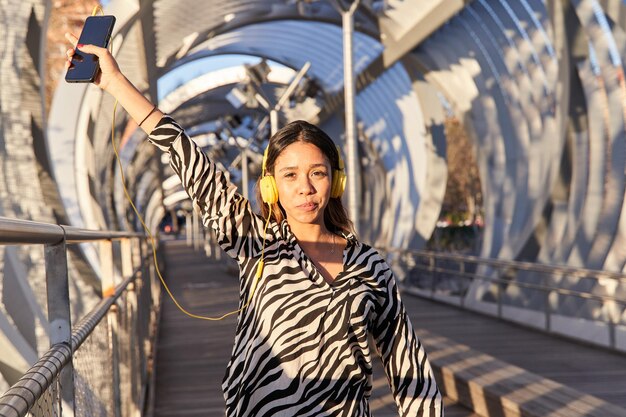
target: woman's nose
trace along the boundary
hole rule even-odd
[[[315,192],[313,185],[308,177],[303,177],[298,185],[298,190],[300,194],[311,194]]]

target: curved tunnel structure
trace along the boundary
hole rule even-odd
[[[453,116],[462,122],[471,139],[482,182],[485,224],[479,256],[623,271],[626,264],[626,177],[626,88],[622,58],[626,51],[626,5],[620,0],[523,0],[512,2],[502,0],[365,0],[355,14],[354,58],[357,81],[356,110],[361,176],[348,179],[348,186],[360,189],[359,229],[363,240],[380,247],[421,248],[430,237],[439,218],[447,177],[445,118]],[[240,185],[246,160],[252,183],[260,171],[260,157],[269,137],[269,117],[264,101],[275,104],[304,65],[309,67],[279,115],[280,124],[300,118],[319,124],[343,147],[344,139],[342,39],[341,16],[331,1],[238,0],[195,2],[191,0],[112,1],[104,9],[118,18],[113,40],[114,52],[126,76],[165,111],[173,115]],[[20,3],[0,0],[1,69],[0,74],[0,216],[60,223],[95,229],[141,230],[141,226],[125,198],[111,141],[113,99],[92,85],[58,84],[50,114],[45,114],[43,81],[47,27],[51,5],[43,0]],[[41,251],[35,248],[1,247],[0,350],[8,353],[0,362],[0,390],[46,348],[45,304]],[[166,214],[192,209],[163,157],[145,139],[145,134],[120,110],[114,125],[128,191],[154,231]],[[99,273],[94,249],[86,245],[75,248],[70,258],[75,315],[80,316],[97,297]],[[600,285],[586,290],[623,295],[625,288]],[[532,306],[532,295],[521,293],[511,303]],[[489,290],[474,287],[477,302]],[[569,313],[575,316],[588,306],[574,306]]]

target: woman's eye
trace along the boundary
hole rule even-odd
[[[285,178],[290,179],[295,178],[295,173],[291,172],[287,173],[286,173],[282,176]]]
[[[324,177],[328,174],[324,171],[314,171],[313,174],[314,176],[323,177]]]

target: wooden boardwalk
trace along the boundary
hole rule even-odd
[[[498,359],[612,403],[626,407],[626,356],[570,341],[420,298],[404,295],[404,300],[415,328],[430,353],[429,342],[433,335],[440,335]],[[180,312],[164,293],[156,361],[155,416],[224,416],[221,383],[234,338],[235,316],[214,322],[191,319]],[[237,304],[237,285],[234,266],[230,261],[220,262],[207,260],[202,253],[195,252],[181,241],[164,241],[167,270],[165,274],[173,292],[185,308],[196,314],[215,316],[235,309]],[[375,417],[398,416],[384,374],[379,366],[374,372],[374,390],[371,406]],[[446,399],[446,417],[478,417],[471,411]]]
[[[473,313],[449,305],[404,295],[403,298],[418,334],[422,331],[431,332],[448,338],[507,363],[575,389],[583,393],[594,396],[626,409],[626,354],[621,354],[531,329],[484,315]]]
[[[194,416],[213,417],[224,417],[224,402],[221,389],[221,384],[234,339],[235,317],[231,316],[221,321],[213,322],[189,318],[177,309],[173,303],[164,292],[163,299],[156,360],[156,384],[154,396],[153,416],[158,417]],[[215,316],[237,309],[237,282],[234,268],[227,266],[229,261],[221,262],[207,260],[203,253],[195,252],[181,241],[165,241],[165,261],[168,269],[163,273],[172,291],[181,304],[193,314]],[[374,372],[374,389],[371,404],[374,417],[396,417],[397,413],[382,368],[378,367]],[[446,417],[478,417],[473,413],[459,405],[447,402]]]

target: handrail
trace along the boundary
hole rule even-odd
[[[52,385],[64,366],[68,364],[72,357],[72,352],[69,346],[64,343],[59,343],[54,345],[21,377],[19,381],[10,388],[0,399],[0,416],[7,417],[14,417],[25,416],[37,401]]]
[[[403,280],[402,284],[406,291],[416,295],[437,300],[521,324],[596,344],[616,350],[626,351],[626,344],[620,341],[626,337],[626,332],[620,327],[622,314],[626,307],[626,299],[611,293],[600,294],[574,288],[579,279],[610,280],[617,285],[626,283],[626,275],[618,272],[607,271],[558,265],[537,264],[526,262],[483,258],[475,256],[408,249],[384,248],[380,251],[386,254],[392,267],[401,274],[408,273],[410,277]],[[504,295],[510,286],[529,291],[540,291],[545,294],[539,298],[528,295],[509,295],[509,300],[518,297],[516,301],[504,301]],[[574,297],[580,300],[576,305],[583,314],[575,316],[567,312],[571,305],[560,304],[565,297]],[[471,288],[490,292],[493,297],[489,302]],[[472,286],[473,281],[494,284],[492,288]],[[524,322],[513,318],[523,310],[525,311]],[[562,283],[562,278],[575,278],[570,286]],[[411,271],[419,271],[418,282],[411,276]],[[524,304],[525,300],[532,300],[534,308]],[[527,281],[522,277],[529,277],[533,273],[534,281]],[[463,286],[458,279],[468,282]],[[596,304],[583,304],[590,301]],[[467,269],[468,264],[474,265]],[[558,322],[554,319],[558,315]]]
[[[428,257],[435,257],[443,259],[466,262],[472,262],[478,264],[484,264],[496,267],[515,267],[518,269],[546,273],[552,273],[557,272],[565,274],[586,275],[598,278],[612,278],[626,281],[626,274],[610,271],[587,269],[588,268],[566,266],[562,265],[550,265],[520,261],[515,261],[489,258],[485,258],[469,255],[465,255],[412,249],[390,248],[382,248],[381,251],[389,253],[408,253]]]
[[[548,290],[565,295],[569,295],[592,300],[603,301],[613,301],[622,304],[626,304],[626,299],[623,299],[608,295],[600,295],[577,291],[546,285],[521,282],[481,275],[473,273],[461,272],[454,271],[456,276],[469,279],[475,279],[483,281],[504,284],[513,284],[519,287],[540,290]],[[417,266],[414,268],[430,272],[452,273],[450,269],[423,267]],[[598,279],[598,277],[588,277],[591,278]]]
[[[148,268],[150,256],[144,235],[133,232],[82,229],[76,227],[0,217],[0,245],[44,245],[50,348],[0,399],[0,416],[24,416],[45,397],[44,403],[51,408],[42,413],[62,416],[62,411],[69,411],[68,415],[89,415],[90,411],[74,408],[85,402],[85,375],[77,374],[75,354],[84,342],[91,338],[99,324],[106,325],[107,343],[92,342],[85,352],[92,352],[95,343],[98,355],[103,355],[111,367],[111,378],[103,380],[98,375],[90,392],[97,397],[99,388],[103,384],[110,387],[112,406],[116,416],[137,415],[143,407],[149,370],[149,358],[153,344],[159,287],[152,268]],[[103,299],[72,328],[71,324],[67,256],[67,244],[97,242],[96,250],[99,254]],[[79,402],[75,402],[74,379],[76,374],[80,379]],[[88,353],[79,366],[88,367],[97,360]],[[114,250],[113,244],[119,245],[119,250]],[[124,372],[119,371],[123,360]],[[119,275],[124,282],[116,282]],[[116,255],[121,258],[115,263]]]
[[[83,229],[71,226],[65,226],[33,221],[13,219],[0,216],[0,245],[21,244],[57,244],[65,239],[66,243],[77,243],[90,241],[107,240],[113,240],[134,237],[140,237],[144,235],[133,232],[111,231],[106,231]]]
[[[93,331],[96,326],[106,315],[113,304],[117,301],[129,284],[135,280],[141,271],[137,269],[132,275],[116,288],[115,294],[100,301],[93,310],[82,319],[72,332],[71,341],[71,347],[66,343],[58,343],[53,345],[13,386],[0,397],[0,416],[6,417],[13,416],[24,416],[31,409],[46,390],[50,388],[62,370],[70,361],[74,353]],[[30,396],[24,396],[25,392],[29,392]]]

